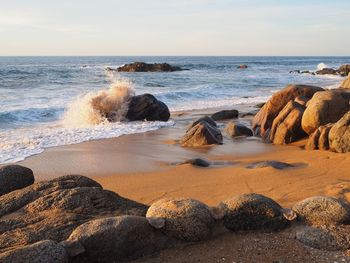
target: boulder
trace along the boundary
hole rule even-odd
[[[152,254],[169,245],[169,238],[160,231],[151,226],[145,217],[133,216],[119,216],[100,219],[92,220],[81,225],[74,230],[67,240],[61,243],[66,249],[69,254],[75,261],[84,262],[117,262],[134,259],[145,255]]]
[[[206,116],[202,117],[193,122],[190,126],[188,130],[189,130],[193,127],[197,125],[199,123],[203,121],[208,123],[209,124],[214,127],[217,127],[217,125],[215,121],[210,117],[209,116]]]
[[[156,99],[153,95],[149,94],[145,94],[132,97],[129,103],[128,111],[125,117],[130,121],[141,121],[145,120],[150,121],[168,121],[170,117],[170,112],[166,104]]]
[[[5,263],[64,263],[68,263],[68,255],[65,249],[59,244],[53,241],[49,240],[44,240],[33,244],[8,251],[4,253],[0,254],[0,262]]]
[[[334,124],[329,124],[321,126],[320,126],[314,133],[310,135],[305,147],[306,150],[329,150],[329,132],[333,125]]]
[[[348,77],[341,83],[340,88],[345,89],[350,89],[350,77]]]
[[[25,167],[18,165],[7,165],[0,168],[0,195],[3,195],[12,191],[23,188],[30,185],[34,183],[34,176],[32,170],[26,167]]]
[[[206,122],[207,121],[201,121],[193,127],[189,129],[180,141],[180,144],[185,147],[195,147],[216,144],[222,144],[223,138],[221,133],[220,130]]]
[[[303,200],[295,204],[292,209],[297,215],[298,220],[305,222],[309,224],[318,226],[323,225],[340,224],[349,222],[350,218],[350,209],[349,204],[344,201],[332,197],[320,196],[315,196]]]
[[[305,245],[314,248],[318,249],[331,251],[344,250],[348,250],[350,247],[350,227],[344,225],[336,226],[332,225],[326,227],[324,226],[316,228],[317,227],[311,227],[307,226],[303,227],[296,232],[296,239]]]
[[[350,71],[350,64],[344,64],[346,65],[341,65],[338,70],[338,72],[340,75],[345,77],[349,75]]]
[[[350,152],[350,111],[349,111],[337,122],[332,127],[329,132],[329,146],[331,150],[340,153]]]
[[[273,94],[273,95],[269,100],[260,110],[255,116],[253,120],[253,130],[256,135],[260,135],[265,138],[265,133],[270,129],[275,118],[286,105],[290,100],[294,100],[298,97],[302,96],[308,99],[312,99],[311,98],[315,92],[323,90],[322,88],[313,86],[305,85],[289,85],[282,90]]]
[[[248,66],[244,64],[242,64],[236,67],[239,69],[244,69],[248,68]]]
[[[275,144],[288,144],[296,141],[305,137],[306,135],[301,126],[302,118],[305,108],[305,107],[294,101],[287,102],[287,104],[273,121],[271,129],[269,136],[270,141]]]
[[[110,216],[125,215],[137,215],[144,216],[148,207],[144,205],[122,197],[115,193],[105,190],[96,182],[86,177],[77,175],[68,175],[45,182],[39,182],[25,188],[11,192],[0,197],[0,253],[9,250],[13,248],[32,244],[41,240],[45,240],[49,239],[58,242],[66,239],[77,226],[95,218]]]
[[[270,198],[257,194],[251,193],[253,194],[245,194],[234,197],[219,204],[219,207],[225,211],[224,219],[224,224],[227,229],[234,231],[261,230],[272,231],[277,231],[283,229],[289,225],[289,221],[284,217],[281,206]]]
[[[167,235],[180,240],[189,241],[198,241],[207,239],[211,235],[214,224],[214,219],[208,206],[194,199],[189,199],[179,198],[177,199],[162,199],[152,204],[147,212],[146,217],[151,218],[161,218],[165,219],[165,225],[160,229]]]
[[[234,110],[223,110],[215,113],[210,117],[215,121],[219,121],[231,119],[236,118],[238,118],[239,113],[238,111],[233,109]]]
[[[299,104],[305,107],[306,107],[307,103],[309,100],[309,99],[304,96],[300,96],[296,98],[295,99],[294,101]]]
[[[307,134],[311,134],[321,126],[329,123],[333,123],[338,121],[349,109],[349,101],[341,92],[337,91],[324,91],[320,92],[317,92],[307,104],[307,107],[302,118],[302,128]]]
[[[226,125],[225,130],[224,130],[227,135],[231,137],[244,136],[253,136],[253,131],[247,127],[242,124],[237,124],[231,121]]]
[[[179,67],[173,66],[169,64],[165,63],[156,63],[150,64],[142,62],[136,62],[129,64],[125,64],[124,66],[116,68],[118,72],[167,72],[180,71],[183,70]]]
[[[338,71],[334,69],[330,68],[324,68],[315,72],[317,73],[315,74],[320,75],[337,75],[338,73]]]

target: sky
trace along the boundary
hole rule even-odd
[[[0,0],[0,56],[43,55],[90,55],[94,56],[101,55],[178,55],[235,56],[276,55],[345,56],[350,55],[350,0],[344,0],[186,0],[9,0]]]

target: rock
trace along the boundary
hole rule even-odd
[[[189,129],[180,141],[180,144],[185,147],[195,147],[216,144],[222,144],[223,138],[221,133],[220,130],[215,127],[204,121],[201,121],[193,127]]]
[[[262,168],[271,167],[276,169],[281,170],[288,168],[294,167],[293,165],[288,163],[276,161],[258,161],[260,162],[255,162],[247,165],[246,168],[251,169]]]
[[[346,65],[341,65],[338,70],[338,72],[340,75],[345,77],[349,75],[350,71],[350,64],[344,64]]]
[[[253,134],[252,130],[242,124],[237,124],[231,121],[226,126],[224,131],[225,131],[227,135],[231,137],[244,136],[253,136]]]
[[[195,121],[191,124],[188,130],[189,130],[193,127],[197,125],[199,123],[203,121],[208,123],[209,124],[214,127],[217,127],[217,125],[215,121],[210,117],[209,116],[206,116],[202,117]]]
[[[316,227],[309,227],[307,226],[302,228],[296,232],[296,239],[305,245],[318,249],[327,250],[329,251],[346,250],[350,248],[350,230],[349,226],[342,225],[338,226],[333,226],[314,228]]]
[[[311,134],[321,126],[329,123],[333,123],[338,121],[349,109],[349,101],[341,92],[335,91],[324,91],[315,93],[311,100],[308,102],[307,107],[302,118],[302,127],[305,132]]]
[[[300,74],[302,72],[299,70],[292,70],[288,72],[291,74],[292,73]]]
[[[261,108],[267,103],[263,102],[261,103],[259,103],[254,106],[257,108]]]
[[[254,193],[252,194],[245,194],[234,197],[219,204],[219,207],[225,210],[224,223],[225,227],[230,230],[235,231],[258,230],[277,231],[283,229],[289,225],[289,222],[283,215],[282,209],[278,203],[267,197]]]
[[[332,127],[329,132],[329,145],[331,150],[340,153],[350,152],[350,111],[349,111],[336,123]]]
[[[295,204],[292,209],[297,215],[299,220],[307,223],[311,225],[322,225],[339,224],[349,222],[350,218],[350,209],[349,204],[344,201],[332,197],[320,196],[315,196],[303,200]]]
[[[238,118],[239,112],[236,110],[224,110],[217,112],[212,115],[211,118],[215,121],[220,121],[229,119]]]
[[[148,210],[146,216],[148,217],[165,218],[165,226],[161,230],[167,235],[174,238],[186,241],[198,241],[207,239],[211,235],[214,224],[214,219],[208,206],[194,199],[188,199],[181,198],[177,199],[162,199],[152,204]]]
[[[341,84],[340,88],[345,89],[350,89],[350,77],[347,77]]]
[[[12,191],[23,188],[30,185],[34,183],[34,176],[32,170],[26,167],[25,167],[18,165],[7,165],[0,168],[0,195],[3,195]]]
[[[209,167],[211,164],[211,162],[205,159],[199,158],[194,158],[196,159],[191,159],[184,161],[186,162],[180,163],[183,164],[190,164],[194,166],[205,167]]]
[[[254,134],[260,135],[264,138],[268,129],[271,129],[272,123],[275,118],[286,105],[290,100],[293,100],[298,97],[303,96],[308,99],[312,99],[311,98],[315,92],[323,90],[323,89],[318,87],[306,85],[289,85],[282,90],[275,93],[269,100],[260,110],[256,115],[253,120],[253,128]]]
[[[68,257],[67,253],[63,247],[55,242],[50,240],[43,240],[34,244],[14,249],[1,254],[0,255],[0,262],[5,263],[47,263],[64,263],[68,262]]]
[[[334,69],[330,68],[324,68],[315,72],[317,73],[315,74],[320,75],[337,75],[338,71]]]
[[[273,121],[270,133],[270,141],[275,144],[288,144],[296,141],[305,137],[306,135],[301,126],[302,119],[305,107],[291,100],[283,109]]]
[[[126,117],[129,121],[141,121],[145,120],[150,121],[168,121],[170,117],[170,112],[166,104],[156,99],[153,95],[149,94],[145,94],[132,97],[129,103],[129,108]]]
[[[160,230],[153,228],[145,217],[133,216],[119,216],[100,219],[92,220],[81,225],[75,229],[66,241],[61,243],[66,249],[71,257],[76,261],[83,262],[117,262],[134,259],[145,255],[152,254],[169,245],[169,238],[163,234]]]
[[[179,67],[173,66],[169,64],[165,63],[156,63],[150,64],[142,62],[136,62],[129,64],[125,64],[124,66],[116,68],[118,72],[167,72],[180,71],[183,70]]]
[[[308,150],[329,150],[329,132],[333,124],[326,124],[328,125],[321,126],[312,134],[310,136],[305,146],[305,149]]]
[[[47,182],[39,182],[25,188],[11,192],[0,197],[1,208],[0,209],[0,253],[9,250],[14,247],[24,246],[30,244],[43,240],[49,239],[58,242],[66,239],[77,226],[95,218],[110,216],[125,215],[137,215],[144,216],[148,207],[144,205],[122,197],[110,191],[105,190],[96,182],[86,177],[77,175],[64,176]]]
[[[309,100],[309,99],[304,96],[300,96],[296,98],[295,99],[294,101],[299,104],[305,107],[306,107],[307,103]]]
[[[244,69],[248,68],[248,66],[244,64],[242,64],[236,67],[239,69]]]

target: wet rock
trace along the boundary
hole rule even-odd
[[[281,170],[288,168],[294,167],[293,165],[288,163],[276,161],[258,161],[260,162],[255,162],[250,164],[246,166],[246,168],[251,169],[262,168],[271,167],[276,169]]]
[[[222,144],[223,138],[221,133],[220,130],[206,122],[207,121],[201,121],[193,127],[189,129],[180,141],[180,144],[185,147],[195,147],[216,144]]]
[[[305,107],[293,101],[290,101],[277,116],[274,120],[272,124],[271,130],[269,135],[270,137],[270,141],[275,144],[288,144],[296,141],[305,137],[306,135],[301,126],[302,119]]]
[[[165,226],[161,230],[167,235],[185,241],[198,241],[207,239],[211,235],[214,224],[214,219],[208,206],[194,199],[188,199],[181,198],[177,199],[162,199],[152,204],[148,210],[146,216],[151,219],[152,217],[165,219]]]
[[[179,67],[173,66],[169,64],[165,63],[158,63],[150,64],[142,62],[136,62],[129,64],[125,64],[124,66],[116,68],[118,72],[167,72],[180,71],[183,70]]]
[[[220,203],[219,207],[225,210],[224,224],[227,229],[234,231],[258,230],[277,231],[283,229],[289,225],[289,222],[283,215],[282,209],[278,203],[267,197],[257,194],[244,194],[232,198]]]
[[[305,245],[314,248],[324,250],[333,251],[342,250],[346,250],[350,248],[350,230],[349,226],[342,225],[338,226],[331,225],[333,226],[324,227],[326,226],[315,228],[317,227],[303,227],[296,232],[296,239]]]
[[[315,196],[303,200],[295,204],[292,209],[297,215],[299,220],[307,223],[311,225],[324,225],[339,224],[349,222],[350,218],[350,209],[349,204],[344,201],[332,197],[320,196]]]
[[[202,117],[195,121],[191,124],[188,130],[195,126],[199,123],[204,121],[205,122],[206,122],[212,126],[215,127],[217,127],[217,125],[215,121],[210,117],[209,116],[205,116],[203,117]]]
[[[30,185],[34,183],[34,178],[33,171],[29,168],[18,165],[7,165],[0,168],[0,195],[2,195],[18,189],[20,189]]]
[[[320,75],[337,75],[338,73],[338,71],[334,69],[330,68],[324,68],[315,72],[317,73],[315,74]]]
[[[273,121],[280,112],[286,105],[290,100],[294,100],[298,97],[302,96],[308,99],[312,99],[311,98],[315,92],[324,90],[322,88],[313,86],[305,85],[289,85],[280,91],[273,94],[273,95],[269,100],[260,110],[255,116],[253,120],[253,130],[255,134],[265,137],[266,132],[271,128]]]
[[[215,121],[219,121],[231,119],[236,118],[238,118],[239,112],[236,110],[223,110],[218,112],[217,112],[212,115],[211,118]]]
[[[92,219],[101,217],[123,215],[127,214],[132,215],[145,215],[146,211],[148,207],[144,205],[122,197],[110,191],[105,190],[96,182],[86,177],[77,175],[64,176],[47,182],[40,182],[19,190],[14,191],[0,197],[1,208],[0,209],[0,252],[7,251],[14,247],[23,246],[43,240],[49,239],[58,242],[66,239],[76,227]]]
[[[0,262],[5,263],[60,263],[64,263],[68,262],[68,255],[63,247],[55,242],[50,240],[44,240],[33,244],[11,250],[4,253],[0,254]]]
[[[150,121],[168,121],[170,117],[170,112],[166,104],[156,99],[153,95],[149,94],[145,94],[132,97],[129,103],[128,111],[126,117],[130,121],[141,121],[145,120]]]
[[[329,145],[331,150],[340,153],[350,152],[350,111],[349,111],[336,123],[333,125],[329,132]]]
[[[62,243],[74,261],[83,262],[118,262],[137,258],[146,255],[154,253],[164,248],[169,245],[169,238],[160,231],[151,226],[145,217],[133,216],[119,216],[93,220],[85,223],[76,228],[72,233],[67,240]]]
[[[344,97],[341,92],[335,91],[324,91],[315,93],[311,100],[308,102],[307,107],[304,114],[302,118],[302,128],[306,133],[311,134],[321,126],[329,123],[333,123],[338,121],[349,109],[349,100]]]
[[[321,126],[312,134],[310,135],[305,147],[306,150],[329,150],[329,132],[333,125],[334,124],[326,124],[328,125]]]
[[[340,75],[345,77],[349,75],[350,71],[350,64],[344,64],[346,65],[342,65],[338,68],[338,72]]]
[[[259,103],[254,106],[257,108],[261,108],[267,103],[263,102],[261,103]]]
[[[237,124],[231,121],[226,125],[225,130],[224,130],[227,135],[231,137],[244,136],[253,136],[253,134],[252,130],[242,124]]]
[[[201,158],[194,158],[196,159],[191,159],[187,160],[181,164],[190,164],[194,166],[203,167],[209,167],[211,164],[211,162],[205,159]]]

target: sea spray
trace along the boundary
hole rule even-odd
[[[91,92],[83,96],[78,98],[70,104],[65,114],[63,122],[65,126],[74,127],[79,127],[104,123],[121,121],[125,118],[128,108],[128,103],[131,97],[135,95],[135,92],[132,83],[128,80],[124,79],[114,80],[109,89],[96,92]]]
[[[325,69],[323,68],[328,68],[328,66],[324,63],[319,63],[317,66],[317,70],[319,71]]]

